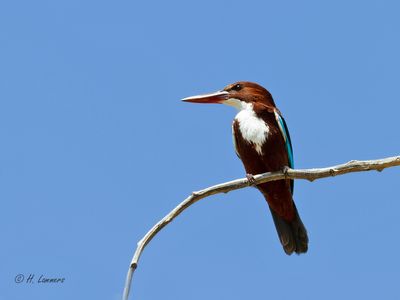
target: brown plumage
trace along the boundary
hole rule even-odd
[[[286,166],[291,166],[288,151],[291,151],[290,137],[284,120],[276,106],[271,95],[266,89],[255,83],[247,82],[238,82],[228,86],[219,92],[211,94],[186,98],[183,101],[199,103],[221,103],[233,106],[240,110],[232,125],[236,151],[244,166],[247,173],[252,175],[268,172],[281,170]],[[264,196],[270,208],[280,241],[286,254],[290,255],[294,252],[298,254],[308,252],[308,239],[307,232],[300,218],[292,197],[293,185],[293,180],[280,180],[261,184],[256,186]],[[242,111],[246,112],[240,117]]]

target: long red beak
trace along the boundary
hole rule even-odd
[[[229,93],[225,91],[219,91],[217,92],[208,94],[200,95],[193,96],[182,99],[182,101],[196,103],[221,103],[229,98]]]

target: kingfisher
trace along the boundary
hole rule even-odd
[[[287,125],[280,111],[276,106],[272,96],[268,90],[256,83],[245,81],[241,81],[229,85],[217,92],[184,98],[182,101],[196,103],[210,103],[223,104],[234,107],[238,110],[232,124],[232,131],[234,147],[237,155],[241,160],[246,172],[246,176],[250,182],[254,181],[253,175],[263,173],[283,170],[286,166],[294,168],[293,153],[291,141]],[[306,229],[301,220],[293,199],[294,180],[286,179],[259,184],[255,186],[262,194],[268,203],[280,242],[284,251],[287,255],[306,253],[308,249],[308,237]]]

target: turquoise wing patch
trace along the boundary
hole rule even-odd
[[[279,126],[281,131],[284,138],[286,148],[288,155],[289,163],[289,167],[292,168],[294,167],[293,152],[290,136],[286,123],[283,117],[277,112],[275,112],[275,115]]]
[[[288,156],[289,166],[290,168],[294,168],[293,150],[290,135],[285,121],[283,117],[276,111],[275,110],[275,115],[277,122],[279,126],[284,139],[287,152]],[[291,183],[291,187],[292,193],[293,195],[293,189],[294,183],[292,179]]]

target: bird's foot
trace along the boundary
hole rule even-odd
[[[288,166],[284,166],[282,170],[284,174],[285,178],[286,179],[288,175],[288,172],[290,168]]]
[[[256,185],[256,182],[254,176],[251,174],[246,174],[246,177],[248,181],[250,186],[252,186]]]

